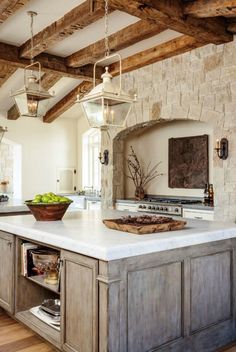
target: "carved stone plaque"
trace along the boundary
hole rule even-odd
[[[209,167],[208,144],[208,135],[201,135],[197,136],[178,138],[173,138],[169,139],[169,157],[168,178],[169,188],[180,188],[199,189],[203,189],[205,185],[209,180]]]

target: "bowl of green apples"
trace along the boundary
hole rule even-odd
[[[31,212],[34,216],[36,220],[41,221],[54,221],[61,220],[69,206],[73,201],[66,197],[57,195],[51,192],[50,192],[40,195],[42,194],[38,194],[33,198],[35,199],[25,201],[26,206],[27,205]]]

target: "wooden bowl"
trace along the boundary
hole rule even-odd
[[[73,201],[69,202],[55,203],[47,203],[49,204],[41,203],[33,203],[29,200],[30,201],[25,201],[26,206],[27,205],[31,212],[34,216],[36,220],[41,221],[54,221],[61,220],[69,206]]]

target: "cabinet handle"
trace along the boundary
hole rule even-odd
[[[203,218],[199,216],[196,216],[193,218],[198,219],[203,219]]]
[[[11,250],[12,244],[13,243],[9,241],[8,243],[7,241],[7,246],[9,246]]]

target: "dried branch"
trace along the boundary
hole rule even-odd
[[[144,188],[146,186],[153,180],[158,177],[163,175],[162,173],[158,173],[157,169],[161,163],[161,162],[156,163],[152,168],[151,166],[151,162],[148,163],[147,167],[144,166],[146,165],[141,165],[141,164],[132,146],[130,146],[131,151],[127,159],[128,173],[130,174],[126,175],[125,176],[131,179],[136,187],[140,187]]]

